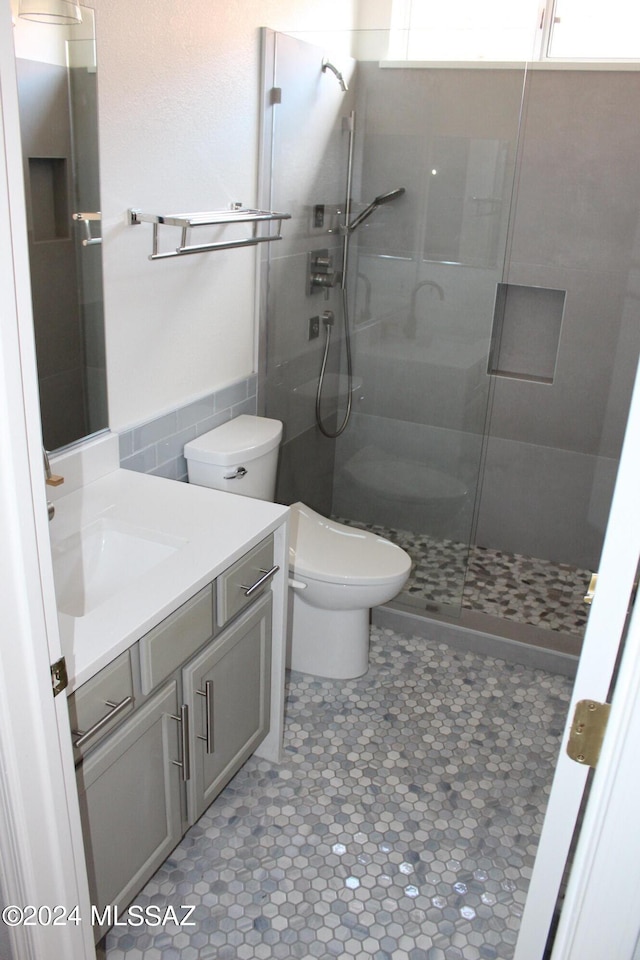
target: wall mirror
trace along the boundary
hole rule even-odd
[[[25,186],[33,310],[44,446],[52,451],[106,428],[108,422],[104,333],[97,111],[97,72],[94,11],[81,6],[82,22],[71,26],[27,21],[18,16],[18,4],[12,0]]]

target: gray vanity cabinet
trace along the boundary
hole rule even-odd
[[[268,732],[270,708],[271,644],[271,597],[269,593],[228,628],[183,669],[183,690],[185,702],[192,705],[191,723],[191,775],[187,783],[187,807],[189,823],[195,822],[258,745]]]
[[[124,723],[84,758],[77,768],[77,780],[91,898],[101,915],[105,909],[128,904],[180,840],[182,833],[182,795],[180,770],[174,761],[180,761],[179,724],[173,717],[178,713],[178,683],[174,680],[165,685],[149,699]],[[107,914],[105,925],[94,927],[95,939],[99,940],[113,922],[115,916]]]
[[[270,582],[278,567],[273,565],[273,540],[271,536],[250,550],[215,581],[199,591],[112,663],[69,696],[69,711],[75,738],[77,764],[76,771],[91,898],[101,915],[107,908],[104,925],[93,928],[98,941],[115,920],[114,908],[123,911],[170,853],[188,827],[195,822],[268,733],[270,720],[272,604]]]

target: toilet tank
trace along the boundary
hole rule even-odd
[[[187,443],[184,448],[184,455],[187,461],[189,482],[229,492],[269,501],[274,501],[279,446],[282,434],[282,423],[276,420],[246,415],[241,415]]]

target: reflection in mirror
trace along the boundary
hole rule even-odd
[[[93,10],[82,7],[83,23],[68,27],[32,23],[15,17],[15,40],[34,322],[44,446],[52,451],[107,427],[106,376],[104,338],[97,118],[97,79]]]
[[[508,142],[500,140],[445,136],[434,137],[434,150],[427,202],[427,227],[424,252],[425,260],[489,267],[496,265],[501,235],[504,190],[508,155]]]

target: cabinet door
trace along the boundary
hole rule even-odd
[[[178,700],[177,682],[172,680],[95,750],[91,752],[77,768],[77,780],[91,898],[101,914],[108,905],[124,909],[180,840],[182,831],[181,802],[182,791],[180,771],[173,761],[180,761],[179,724],[171,715],[177,715]],[[110,921],[94,929],[97,941],[114,920],[113,914]]]
[[[191,777],[187,785],[188,815],[190,824],[195,822],[267,734],[269,727],[271,657],[271,594],[253,605],[251,609],[226,630],[183,670],[183,691],[185,702],[191,706]]]

